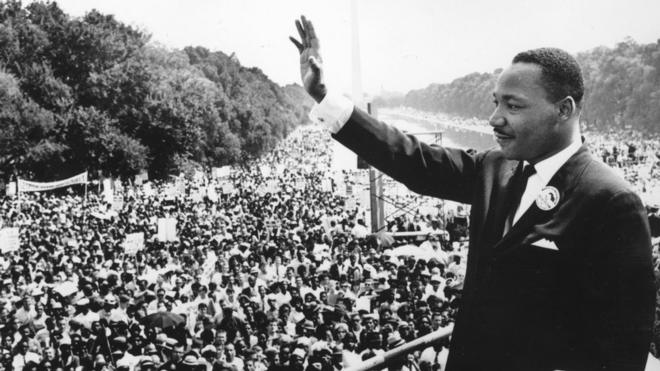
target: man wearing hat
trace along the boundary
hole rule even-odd
[[[182,364],[185,347],[182,343],[175,343],[172,348],[170,359],[159,367],[159,370],[166,371],[174,371],[178,370],[179,365]]]
[[[430,284],[425,288],[425,292],[422,300],[426,300],[432,295],[445,300],[444,289],[445,285],[444,284],[444,279],[438,274],[431,275]]]
[[[289,364],[287,370],[294,371],[303,371],[303,367],[306,356],[307,356],[306,351],[301,348],[296,347],[291,354]]]
[[[185,354],[180,364],[176,367],[176,371],[198,371],[200,367],[199,360],[198,356],[192,351]]]
[[[209,344],[202,348],[201,353],[202,357],[199,361],[200,366],[205,368],[206,371],[210,371],[213,370],[214,366],[216,360],[217,350],[213,345]]]
[[[118,336],[112,341],[113,357],[116,361],[116,366],[127,366],[130,370],[134,370],[138,364],[140,360],[140,358],[133,355],[128,352],[128,343],[126,337],[122,336]]]
[[[76,309],[79,313],[73,319],[82,324],[86,329],[91,329],[92,323],[100,320],[100,316],[96,313],[90,310],[89,305],[90,307],[90,301],[86,297],[81,299],[76,302]]]
[[[110,371],[111,369],[108,365],[103,354],[99,354],[95,356],[93,365],[94,369],[94,371]]]

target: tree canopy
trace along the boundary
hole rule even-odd
[[[55,3],[33,2],[24,7],[19,1],[0,2],[0,179],[6,180],[13,175],[34,179],[50,179],[67,176],[86,170],[95,173],[100,170],[108,176],[130,176],[147,169],[152,177],[166,177],[190,166],[201,167],[219,166],[249,160],[269,150],[297,125],[305,123],[312,102],[298,85],[282,87],[274,83],[260,69],[243,67],[235,56],[201,47],[187,47],[183,50],[172,50],[151,42],[148,34],[94,10],[79,18],[69,17]]]

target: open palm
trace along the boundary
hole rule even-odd
[[[320,46],[319,40],[316,36],[312,23],[303,16],[295,22],[301,40],[299,41],[292,37],[289,38],[297,48],[300,54],[300,70],[303,86],[308,93],[318,102],[322,100],[326,93],[326,88],[323,82],[322,60],[319,52]]]

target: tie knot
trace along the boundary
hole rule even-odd
[[[525,164],[522,171],[521,178],[526,180],[527,179],[536,173],[535,167],[533,165],[529,164]]]

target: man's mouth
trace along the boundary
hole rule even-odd
[[[495,137],[498,141],[505,140],[510,140],[515,138],[514,136],[503,133],[498,131],[494,131],[494,135]]]

